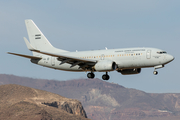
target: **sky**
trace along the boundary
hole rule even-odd
[[[8,0],[4,1],[0,0],[0,50],[0,74],[10,74],[19,76],[64,81],[74,79],[85,78],[86,80],[87,73],[83,72],[67,72],[43,67],[31,63],[29,59],[13,56],[6,53],[8,52],[12,52],[30,55],[33,55],[27,48],[24,42],[23,37],[29,38],[28,37],[24,21],[26,19],[32,19],[54,47],[70,51],[79,51],[90,50],[105,49],[106,46],[109,49],[119,48],[140,47],[149,47],[158,48],[166,51],[175,57],[174,61],[166,65],[164,68],[158,69],[159,74],[157,76],[153,75],[154,68],[143,68],[141,73],[137,75],[131,75],[125,76],[115,71],[109,73],[111,79],[107,82],[116,83],[125,87],[141,90],[152,93],[180,93],[180,76],[179,71],[180,65],[179,61],[180,57],[179,51],[180,39],[180,1],[178,0],[110,0],[55,0],[51,1],[33,0],[29,1],[19,0]],[[104,73],[95,73],[96,78],[100,79]]]

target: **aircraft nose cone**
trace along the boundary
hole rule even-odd
[[[168,55],[168,58],[169,62],[173,61],[175,59],[172,55]]]

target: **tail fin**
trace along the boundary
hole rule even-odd
[[[32,20],[25,20],[25,22],[29,38],[31,44],[35,49],[43,51],[59,52],[67,52],[67,51],[59,49],[56,48],[51,45],[51,44],[40,30]]]

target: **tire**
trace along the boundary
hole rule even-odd
[[[88,78],[93,79],[95,76],[95,74],[93,73],[88,73],[87,76]]]
[[[109,78],[109,75],[104,74],[102,77],[103,80],[109,80],[110,76]]]
[[[159,73],[156,71],[154,71],[153,74],[156,75]]]

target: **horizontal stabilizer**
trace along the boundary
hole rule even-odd
[[[32,51],[33,50],[35,50],[35,48],[30,44],[28,40],[24,37],[24,40],[26,44],[28,49]]]
[[[27,58],[32,59],[43,59],[40,57],[32,56],[20,54],[8,52],[8,54],[17,55],[18,56]]]

